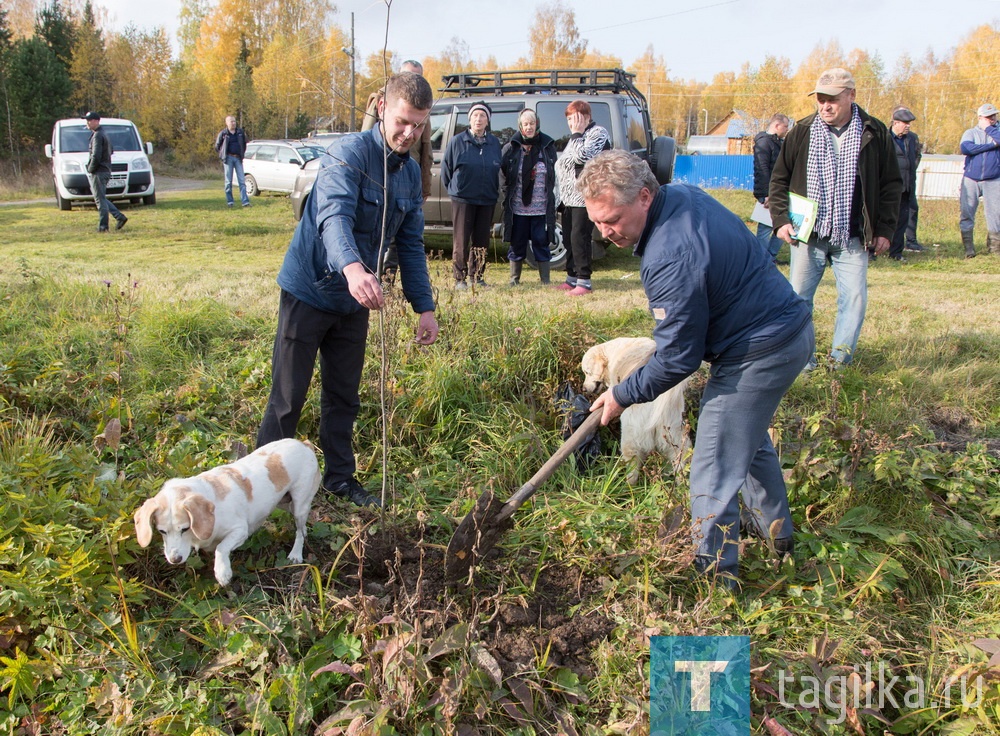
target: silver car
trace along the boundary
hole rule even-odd
[[[248,195],[255,196],[264,191],[292,192],[296,178],[304,165],[322,155],[325,150],[321,147],[297,141],[277,140],[256,140],[248,143],[243,163]]]

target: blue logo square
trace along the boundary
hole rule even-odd
[[[745,636],[694,636],[688,637],[656,636],[651,638],[650,687],[650,736],[749,736],[750,730],[750,638]]]

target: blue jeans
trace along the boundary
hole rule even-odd
[[[108,231],[109,219],[109,214],[119,222],[124,217],[114,204],[109,201],[106,195],[106,189],[110,176],[110,172],[101,172],[94,174],[87,174],[92,193],[99,215],[98,231]]]
[[[224,172],[225,182],[224,189],[228,205],[233,205],[234,201],[232,190],[232,179],[234,171],[239,189],[242,205],[249,205],[250,202],[246,191],[245,178],[242,161],[239,157],[232,155],[227,155],[224,164]]]
[[[739,509],[740,494],[758,533],[766,538],[790,538],[793,530],[786,489],[779,460],[767,430],[781,399],[814,352],[814,333],[811,319],[794,338],[782,348],[767,355],[734,364],[713,364],[701,402],[690,473],[691,514],[697,567],[705,571],[714,564],[717,572],[736,576],[738,571]]]
[[[783,243],[781,239],[774,236],[772,226],[761,223],[758,223],[756,237],[761,244],[768,253],[772,261],[775,261]]]
[[[832,265],[837,287],[837,308],[831,353],[832,359],[842,364],[849,364],[854,357],[867,306],[867,281],[868,255],[859,238],[852,238],[846,247],[835,247],[830,240],[820,238],[814,243],[800,243],[791,247],[790,282],[795,292],[808,302],[812,310],[815,292],[823,276],[827,261]],[[815,367],[815,358],[809,362],[811,367]]]

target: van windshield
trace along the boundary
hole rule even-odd
[[[91,132],[84,123],[77,125],[65,125],[60,128],[60,151],[65,153],[88,152]],[[115,124],[105,124],[100,127],[109,138],[114,151],[141,151],[135,128],[131,125]]]

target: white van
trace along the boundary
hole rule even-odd
[[[152,143],[143,143],[134,122],[126,119],[101,118],[101,126],[113,146],[111,177],[107,187],[107,198],[117,201],[124,200],[151,205],[156,203],[154,177],[148,157],[153,151]],[[70,210],[74,202],[93,202],[86,170],[91,132],[82,118],[58,120],[54,125],[51,144],[45,145],[45,155],[53,161],[52,167],[56,201],[61,210]]]

